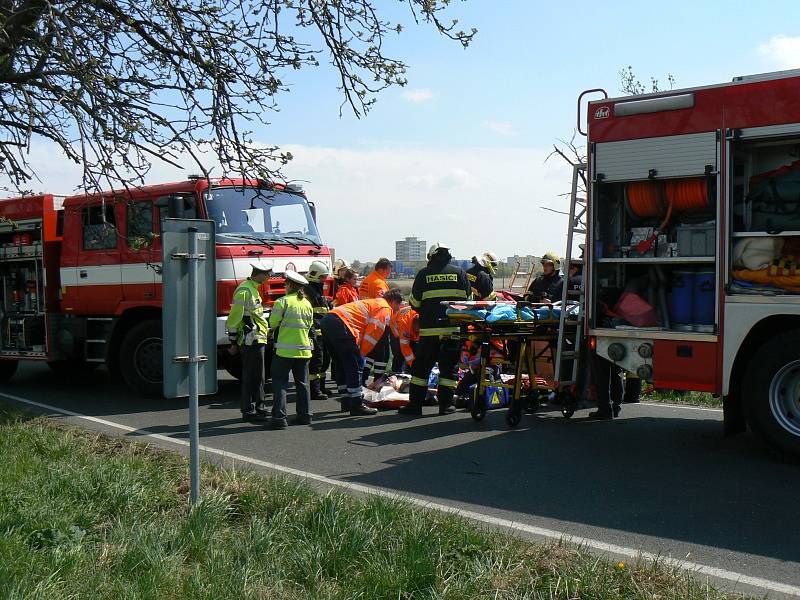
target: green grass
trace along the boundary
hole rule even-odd
[[[642,398],[643,401],[652,402],[677,404],[713,408],[722,408],[722,397],[716,397],[709,393],[691,391],[689,392],[663,391],[654,391],[651,389],[643,391]]]
[[[101,598],[126,599],[240,598],[251,599],[356,599],[467,598],[516,599],[559,598],[612,599],[620,598],[711,599],[727,597],[671,567],[647,562],[618,566],[567,544],[535,545],[478,528],[454,516],[419,510],[406,504],[377,497],[359,499],[337,492],[322,493],[292,479],[261,476],[252,472],[203,466],[203,502],[191,511],[187,506],[187,464],[181,456],[77,429],[42,418],[30,418],[0,410],[0,597],[6,600]]]

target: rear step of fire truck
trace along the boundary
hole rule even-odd
[[[582,265],[584,260],[573,258],[573,246],[577,240],[574,236],[582,236],[581,243],[586,240],[587,224],[587,207],[586,198],[581,196],[586,192],[580,188],[581,182],[585,182],[586,164],[574,165],[573,170],[566,249],[564,255],[564,283],[562,287],[562,309],[560,313],[555,369],[555,378],[562,414],[566,417],[571,417],[574,413],[577,400],[576,388],[578,377],[583,332],[582,323],[585,307],[585,288],[582,283],[579,290],[570,290],[569,275],[570,265]],[[570,316],[566,308],[568,302],[578,302],[578,317]]]

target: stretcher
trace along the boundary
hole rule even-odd
[[[477,421],[483,420],[489,408],[484,400],[486,389],[491,387],[508,389],[510,397],[506,421],[512,428],[520,423],[523,412],[533,413],[555,393],[563,416],[569,418],[574,414],[576,403],[574,395],[565,390],[559,390],[553,374],[561,306],[556,304],[504,301],[500,302],[474,301],[442,301],[447,308],[447,319],[450,326],[459,328],[451,336],[480,346],[480,363],[477,384],[471,408],[471,416]],[[499,341],[507,350],[507,359],[501,361],[507,374],[513,376],[507,382],[490,380],[491,366],[499,361],[491,358],[493,349]],[[566,307],[570,311],[578,311],[577,304]]]

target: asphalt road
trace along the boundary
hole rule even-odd
[[[584,410],[568,421],[553,411],[525,417],[516,430],[506,428],[503,411],[491,412],[482,423],[475,423],[465,412],[446,417],[431,414],[418,419],[399,418],[393,411],[372,417],[354,418],[338,413],[335,401],[316,402],[314,425],[274,432],[238,419],[237,383],[222,380],[219,395],[201,399],[201,442],[206,446],[348,482],[382,488],[512,521],[657,554],[800,588],[800,467],[775,461],[750,434],[723,440],[720,411],[640,404],[624,406],[622,418],[609,422],[586,422]],[[0,385],[0,392],[115,422],[138,430],[123,434],[134,438],[154,433],[186,441],[188,417],[185,401],[143,400],[110,380],[104,370],[69,381],[58,380],[45,366],[23,366],[10,384]],[[82,426],[108,429],[96,423],[81,421]],[[738,590],[766,592],[739,585]]]

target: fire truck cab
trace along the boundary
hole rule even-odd
[[[161,223],[167,216],[210,219],[216,222],[217,330],[219,363],[235,375],[240,368],[223,348],[228,342],[224,324],[236,286],[249,275],[254,263],[272,267],[277,276],[287,270],[306,271],[314,259],[330,264],[330,253],[317,231],[315,209],[299,188],[252,180],[192,178],[183,182],[148,186],[97,195],[80,195],[64,198],[47,195],[1,200],[0,209],[0,381],[11,378],[19,360],[46,360],[55,371],[72,374],[105,363],[134,389],[149,395],[160,395],[162,382],[161,324]],[[284,293],[283,279],[276,277],[264,283],[260,293],[268,305]]]
[[[800,253],[800,70],[736,78],[730,83],[631,97],[596,100],[588,103],[588,136],[589,222],[586,251],[586,329],[596,356],[612,362],[658,388],[709,392],[723,396],[726,432],[735,433],[748,426],[781,453],[800,455]]]

